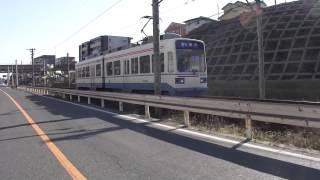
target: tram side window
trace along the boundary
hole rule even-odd
[[[82,67],[81,77],[82,75],[82,77],[86,77],[85,68],[86,67]]]
[[[174,67],[173,56],[173,52],[168,52],[168,72],[170,73],[174,72]]]
[[[160,56],[161,71],[162,72],[164,72],[164,53],[161,53]],[[152,65],[153,63],[152,74],[154,72],[155,66],[154,55],[152,55]]]
[[[113,71],[112,64],[114,63],[110,62],[107,62],[106,67],[107,72],[107,76],[112,76],[113,75]]]
[[[115,61],[114,64],[114,75],[120,75],[121,73],[120,61]]]
[[[131,61],[131,74],[138,74],[139,69],[138,68],[139,64],[137,56],[136,58],[132,58]]]
[[[124,63],[124,74],[127,75],[128,75],[130,71],[129,70],[129,64],[130,66],[129,62],[131,62],[129,60],[125,60]]]
[[[81,78],[81,68],[77,68],[77,77],[80,78]]]
[[[96,64],[96,76],[99,77],[101,76],[101,64]]]
[[[140,73],[150,73],[150,56],[148,55],[146,56],[141,56],[140,59]]]
[[[86,77],[90,77],[90,70],[89,66],[87,66],[85,67]]]

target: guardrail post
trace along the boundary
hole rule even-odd
[[[91,99],[88,95],[87,99],[88,97],[88,104],[91,104]]]
[[[105,101],[102,97],[101,102],[101,107],[104,108],[105,106]]]
[[[119,100],[119,111],[122,112],[123,112],[123,102],[120,102]]]
[[[79,103],[80,101],[81,103],[81,96],[79,94],[77,98]]]
[[[247,116],[245,120],[246,134],[246,138],[248,139],[252,139],[252,120],[250,116]]]
[[[151,118],[150,113],[150,109],[149,105],[145,105],[145,116],[148,120],[149,119]]]
[[[190,115],[189,111],[185,110],[184,113],[184,122],[185,126],[190,127]]]

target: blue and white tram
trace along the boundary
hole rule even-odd
[[[154,87],[153,58],[153,43],[142,45],[119,51],[103,55],[79,62],[76,65],[77,78],[76,79],[77,89],[89,89],[94,90],[105,89],[114,91],[137,92],[153,92]],[[203,42],[199,40],[183,38],[177,38],[173,39],[160,40],[161,82],[161,90],[163,94],[178,96],[187,96],[203,94],[207,93],[207,73],[205,53],[205,47]]]

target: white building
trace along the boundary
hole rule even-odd
[[[204,24],[215,21],[215,20],[205,17],[201,16],[199,17],[188,20],[184,22],[185,24],[185,28],[186,28],[185,30],[186,34],[187,34],[193,30],[203,25]]]
[[[251,12],[252,11],[252,7],[255,8],[256,3],[254,2],[250,3],[250,5],[249,5],[246,3],[239,1],[238,1],[234,3],[229,3],[222,8],[222,9],[224,12],[224,14],[217,19],[222,20],[226,20],[234,18],[239,16],[243,13],[247,12]],[[267,6],[263,1],[261,3],[261,7],[265,7]]]

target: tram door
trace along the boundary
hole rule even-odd
[[[130,60],[125,60],[123,64],[123,76],[122,87],[125,92],[130,92],[129,79],[130,81],[129,77],[130,73]]]
[[[91,65],[93,66],[90,66],[90,89],[92,90],[96,90],[95,77],[95,65]]]

